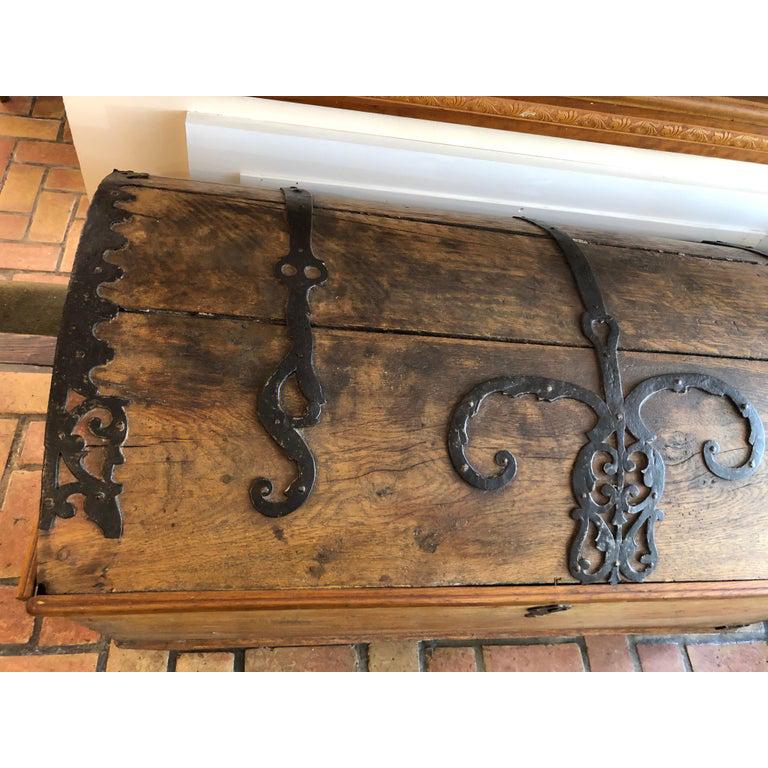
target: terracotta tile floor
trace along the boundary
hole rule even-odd
[[[87,203],[77,157],[68,128],[61,97],[12,97],[8,102],[0,103],[0,280],[20,280],[66,284],[87,209]]]
[[[768,624],[758,624],[730,632],[679,636],[615,636],[540,638],[535,637],[472,643],[431,640],[301,648],[224,649],[203,653],[124,650],[89,630],[61,618],[31,619],[15,596],[22,558],[36,522],[42,457],[42,431],[50,378],[48,367],[0,363],[0,670],[215,671],[314,670],[361,671],[768,671]],[[0,103],[0,279],[66,283],[87,208],[76,155],[67,126],[62,100],[57,97],[13,97],[9,103]]]

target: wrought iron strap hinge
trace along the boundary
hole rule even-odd
[[[311,243],[312,213],[312,197],[307,191],[293,187],[282,189],[286,204],[290,239],[289,253],[275,264],[274,275],[288,290],[285,317],[291,348],[276,370],[265,383],[258,397],[257,414],[262,425],[274,441],[296,465],[298,475],[288,486],[282,499],[269,499],[273,491],[273,483],[263,476],[253,480],[250,487],[250,497],[253,507],[263,515],[274,518],[289,514],[303,504],[312,491],[316,475],[315,459],[307,443],[299,430],[317,424],[325,401],[321,384],[314,369],[312,331],[310,321],[309,295],[311,290],[327,280],[326,264],[313,255]],[[295,417],[285,412],[282,403],[282,388],[291,376],[295,376],[297,386],[307,402],[304,414]]]
[[[619,326],[607,311],[596,279],[585,254],[570,237],[558,229],[528,220],[551,235],[567,260],[585,309],[581,319],[581,329],[594,348],[601,373],[603,398],[571,382],[526,375],[501,376],[476,385],[464,396],[452,414],[448,437],[448,450],[455,469],[468,484],[483,490],[499,490],[515,480],[518,462],[508,450],[498,451],[494,457],[501,471],[486,476],[476,470],[467,457],[468,425],[488,396],[499,393],[513,398],[531,394],[547,402],[566,398],[579,401],[590,407],[598,419],[575,461],[571,482],[577,506],[571,513],[578,526],[567,558],[571,575],[583,583],[631,581],[640,582],[657,566],[658,556],[654,535],[655,524],[664,517],[658,506],[664,488],[665,460],[655,446],[656,436],[645,424],[641,415],[642,405],[662,389],[683,394],[692,388],[728,399],[749,425],[749,454],[741,466],[728,467],[718,461],[719,445],[711,439],[703,444],[703,460],[711,473],[726,480],[741,479],[753,474],[763,457],[765,445],[764,427],[754,407],[734,387],[712,376],[692,373],[671,373],[646,379],[624,397],[618,360]],[[602,457],[601,473],[608,480],[599,484],[594,470]],[[599,563],[590,562],[594,552],[599,553]],[[632,481],[639,471],[640,485]]]

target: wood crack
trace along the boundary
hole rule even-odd
[[[397,328],[382,328],[360,325],[348,324],[312,323],[313,328],[319,330],[360,333],[381,334],[463,341],[474,341],[495,344],[512,344],[574,349],[592,349],[589,344],[566,343],[552,340],[530,339],[518,337],[485,336],[477,334],[466,334]],[[157,308],[131,308],[118,306],[119,313],[208,319],[213,320],[226,320],[240,322],[252,322],[257,324],[284,327],[286,322],[280,318],[262,318],[250,315],[238,315]],[[756,362],[768,362],[768,357],[685,350],[674,350],[650,347],[634,347],[619,345],[619,352],[632,353],[655,354],[678,357],[709,358]]]

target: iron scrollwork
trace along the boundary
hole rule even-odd
[[[262,425],[274,441],[296,465],[297,475],[284,492],[285,498],[276,500],[268,498],[273,493],[273,484],[268,478],[260,477],[252,481],[249,494],[253,507],[263,515],[273,518],[285,516],[301,506],[311,493],[316,477],[315,459],[305,439],[298,430],[318,424],[325,400],[321,384],[314,369],[312,331],[310,321],[309,293],[313,288],[324,283],[328,274],[324,262],[314,256],[311,245],[312,199],[307,191],[291,187],[282,190],[286,202],[290,239],[289,253],[275,264],[274,274],[289,290],[285,313],[286,324],[291,346],[288,353],[263,387],[258,397],[257,414]],[[303,415],[291,416],[282,407],[282,389],[291,376],[295,376],[296,384],[306,400],[306,407]]]
[[[571,479],[572,491],[578,505],[571,513],[578,527],[570,548],[568,561],[570,574],[582,583],[642,581],[654,570],[659,558],[654,538],[655,524],[664,518],[658,506],[664,490],[665,463],[655,444],[656,436],[643,421],[642,407],[654,394],[666,390],[682,394],[694,388],[729,400],[749,425],[749,455],[741,466],[728,467],[718,461],[719,445],[711,439],[703,444],[703,460],[711,473],[724,480],[740,480],[754,473],[762,459],[765,447],[764,427],[756,410],[734,387],[712,376],[692,373],[663,374],[640,382],[625,399],[621,382],[618,356],[619,326],[606,310],[594,273],[584,253],[572,239],[558,229],[530,221],[550,234],[566,257],[584,306],[580,328],[595,350],[599,362],[604,398],[570,382],[532,376],[511,375],[492,379],[475,386],[462,398],[451,418],[447,445],[454,468],[467,483],[482,490],[499,490],[515,480],[518,461],[506,449],[496,453],[495,460],[501,471],[486,476],[476,470],[467,457],[468,425],[488,396],[498,393],[512,398],[533,394],[542,402],[567,398],[585,403],[598,418],[575,462]],[[599,485],[594,462],[605,456],[601,469],[607,481]],[[593,566],[586,554],[596,550],[602,560]],[[640,483],[631,482],[639,474]]]
[[[132,179],[145,178],[146,174],[116,171],[103,181],[94,197],[78,249],[65,305],[54,365],[45,435],[45,455],[43,467],[40,530],[51,530],[57,517],[72,518],[76,510],[71,497],[81,495],[86,517],[96,524],[106,538],[120,538],[123,530],[123,520],[119,502],[122,485],[114,480],[114,468],[124,461],[122,450],[128,432],[127,399],[101,394],[91,377],[93,369],[109,362],[114,354],[112,348],[95,334],[98,324],[115,318],[119,309],[115,304],[99,295],[99,285],[119,279],[122,274],[120,268],[104,259],[105,254],[125,247],[128,241],[114,227],[130,218],[130,214],[116,206],[135,198],[124,186],[130,185]],[[77,433],[78,429],[86,434],[87,438]],[[63,468],[70,477],[65,478]]]

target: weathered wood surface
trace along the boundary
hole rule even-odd
[[[185,649],[190,648],[356,642],[362,639],[418,639],[429,637],[464,639],[485,639],[518,635],[539,636],[587,633],[693,631],[762,620],[768,613],[768,588],[762,582],[733,582],[716,584],[525,587],[503,587],[420,589],[313,590],[236,593],[146,593],[138,595],[50,596],[33,597],[28,604],[31,613],[43,616],[67,616],[83,622],[128,646]],[[530,607],[552,604],[570,604],[570,610],[532,617],[525,614]]]
[[[516,231],[431,222],[318,207],[314,219],[314,250],[329,266],[329,282],[312,294],[313,322],[320,327],[390,330],[586,347],[578,322],[583,308],[563,256],[550,238],[526,222],[515,221]],[[127,308],[210,313],[281,321],[285,296],[272,275],[273,264],[287,251],[288,233],[282,204],[136,186],[136,201],[121,205],[135,215],[118,229],[130,240],[128,246],[108,256],[126,272],[122,279],[101,289],[104,296]],[[768,288],[768,272],[756,257],[738,250],[697,244],[693,255],[591,242],[584,244],[609,308],[620,323],[622,348],[628,349],[768,359],[768,312],[764,311]]]
[[[447,424],[455,403],[470,386],[488,377],[516,372],[566,378],[591,389],[599,390],[593,350],[334,330],[316,330],[316,365],[328,399],[320,424],[306,432],[318,462],[318,480],[311,498],[296,512],[280,520],[265,519],[251,508],[246,489],[255,476],[273,477],[276,489],[293,477],[291,468],[261,428],[255,413],[256,394],[285,351],[283,329],[249,320],[124,313],[97,330],[119,352],[112,362],[93,374],[103,393],[128,397],[129,434],[116,478],[123,483],[124,537],[106,541],[95,526],[79,518],[57,521],[52,532],[39,537],[39,577],[50,593],[71,592],[536,583],[569,582],[565,553],[574,530],[569,473],[593,418],[585,406],[567,401],[547,405],[530,398],[494,400],[473,422],[473,458],[489,471],[494,451],[507,447],[519,457],[519,477],[501,493],[484,493],[463,483],[453,471],[445,447]],[[728,483],[709,475],[699,454],[704,440],[717,439],[735,464],[745,456],[744,426],[728,402],[693,391],[687,395],[661,394],[644,407],[645,420],[659,430],[659,446],[668,463],[667,482],[661,505],[667,515],[656,531],[661,560],[652,580],[768,579],[768,486],[765,465],[749,480]],[[768,366],[765,362],[645,353],[624,353],[620,358],[627,391],[647,376],[680,371],[710,372],[738,386],[761,413],[768,413]]]
[[[0,363],[5,364],[52,366],[57,338],[51,336],[5,333],[0,333]]]

